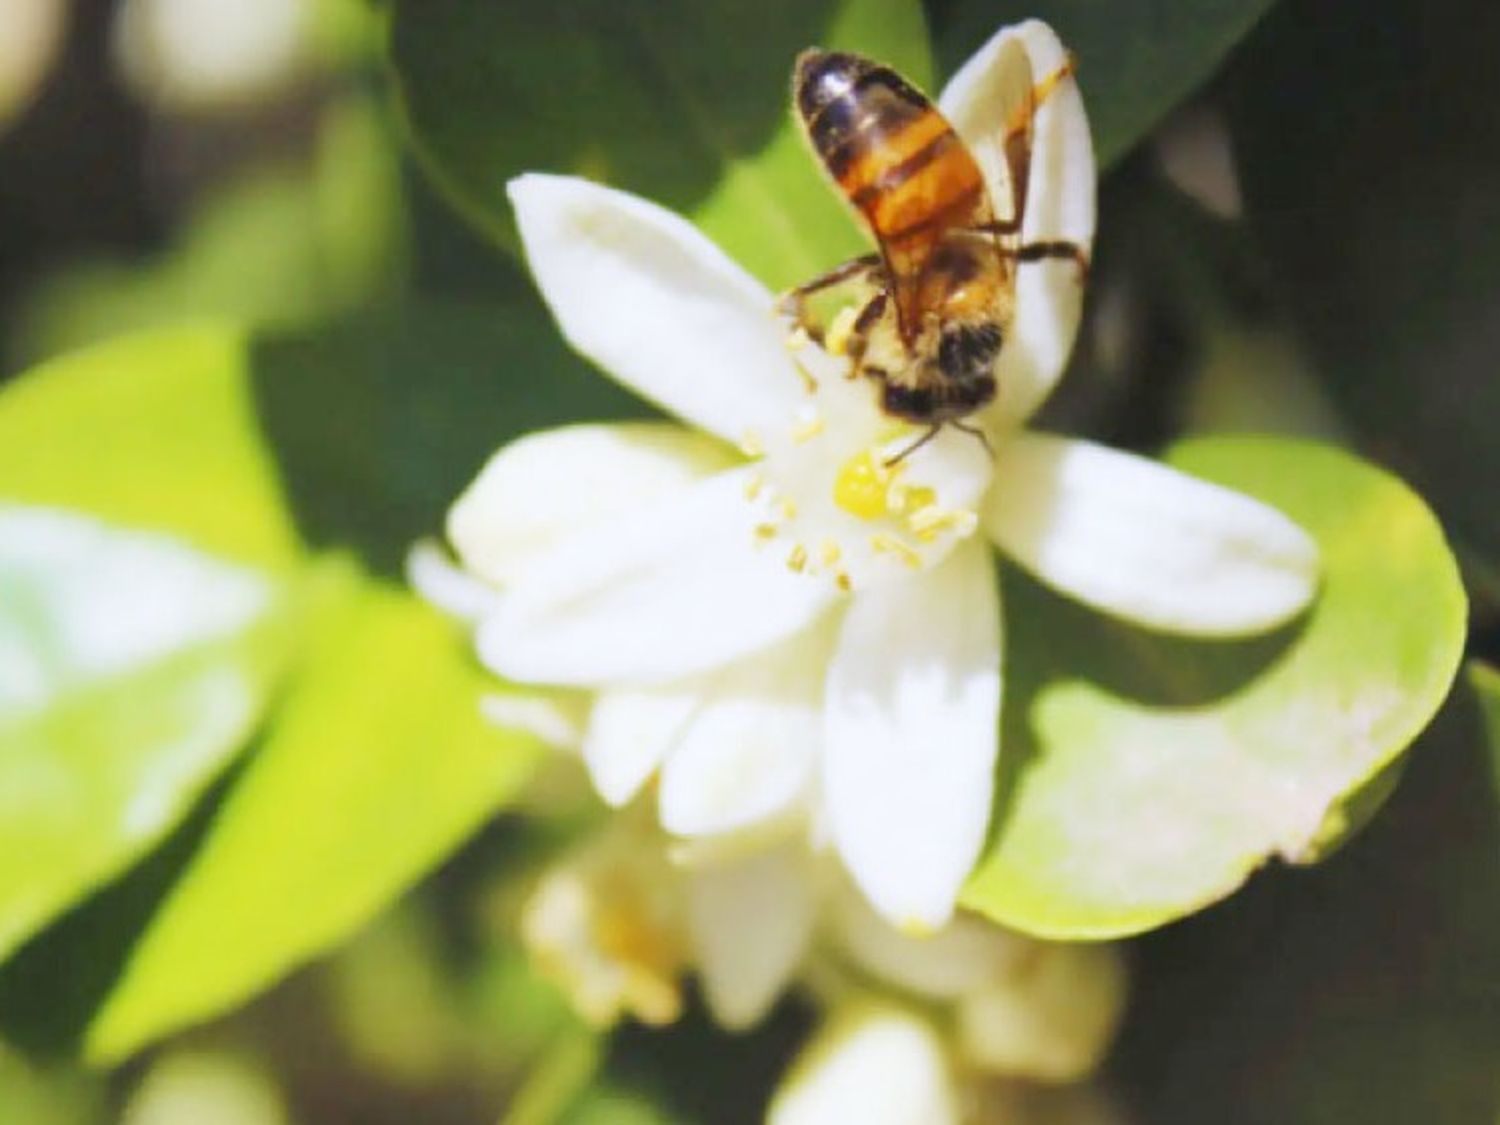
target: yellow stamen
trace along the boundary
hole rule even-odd
[[[759,496],[766,483],[764,476],[759,473],[752,473],[746,480],[744,488],[744,495],[745,499],[752,501]]]
[[[919,569],[921,565],[921,556],[913,547],[893,536],[878,534],[871,537],[870,544],[875,553],[890,555],[912,569]]]
[[[868,449],[843,463],[834,481],[834,501],[839,508],[860,519],[875,520],[887,514],[889,491],[894,478],[893,473],[873,456]]]
[[[846,594],[852,592],[853,588],[852,581],[848,573],[843,571],[838,571],[835,577],[836,583],[839,589]]]
[[[814,407],[809,406],[798,412],[798,418],[793,427],[791,434],[793,441],[799,444],[803,444],[815,437],[823,431],[825,423],[822,417]]]
[[[839,544],[831,539],[824,539],[821,544],[819,550],[819,558],[824,567],[833,567],[842,559],[842,552]]]
[[[808,560],[808,554],[804,545],[796,544],[787,558],[787,566],[792,572],[800,574],[805,571]]]
[[[829,354],[837,356],[846,355],[848,344],[852,336],[859,310],[851,305],[840,310],[830,325],[825,336],[825,348]]]
[[[789,497],[782,497],[776,503],[776,511],[782,520],[788,522],[794,520],[798,513],[797,504]]]
[[[778,533],[778,529],[775,525],[768,523],[762,523],[755,526],[754,531],[754,535],[757,541],[762,542],[766,542],[775,538]]]
[[[967,538],[976,530],[978,521],[976,514],[968,510],[943,510],[934,505],[929,505],[911,512],[906,519],[907,526],[922,542],[931,542],[946,531],[951,531],[960,538]]]

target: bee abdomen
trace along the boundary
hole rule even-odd
[[[852,54],[811,50],[799,56],[794,79],[796,102],[814,149],[846,195],[882,240],[930,239],[931,231],[953,223],[953,216],[966,214],[978,205],[984,187],[979,172],[949,124],[926,97],[889,68]]]

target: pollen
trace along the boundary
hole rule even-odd
[[[946,532],[951,532],[961,540],[972,536],[978,525],[978,517],[974,512],[966,509],[947,510],[939,508],[933,503],[911,512],[906,519],[907,528],[922,542],[932,542]]]
[[[868,521],[880,519],[888,513],[889,494],[895,474],[876,458],[868,449],[845,462],[835,478],[833,489],[835,504],[844,511],[858,518]]]
[[[825,337],[825,347],[829,354],[842,357],[847,354],[848,345],[853,333],[854,326],[858,317],[858,310],[853,305],[842,308],[830,324]]]
[[[823,432],[825,426],[824,419],[814,406],[808,405],[799,410],[791,432],[792,440],[798,444],[804,444]]]
[[[891,556],[912,569],[921,569],[921,555],[912,546],[893,536],[882,534],[871,536],[870,545],[875,554]]]

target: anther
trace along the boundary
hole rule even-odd
[[[794,573],[803,573],[807,566],[808,556],[806,549],[803,545],[798,544],[793,547],[786,561],[787,568]]]
[[[870,545],[876,554],[889,555],[912,569],[921,569],[921,555],[908,544],[892,536],[881,534],[870,537]]]

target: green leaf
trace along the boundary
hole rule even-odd
[[[805,149],[789,110],[788,91],[793,59],[809,45],[859,50],[890,63],[924,87],[931,86],[931,69],[922,12],[914,0],[769,0],[756,4],[683,0],[625,6],[600,0],[560,0],[546,5],[497,4],[486,0],[397,0],[390,47],[402,105],[414,144],[433,176],[460,209],[504,246],[517,246],[503,185],[524,170],[585,174],[693,216],[726,250],[772,287],[785,287],[864,249],[850,217]]]
[[[403,240],[399,175],[393,138],[366,95],[350,95],[334,102],[323,114],[314,154],[308,164],[258,168],[213,193],[190,216],[170,248],[158,257],[139,261],[93,260],[72,264],[48,276],[24,298],[16,315],[19,357],[29,361],[129,332],[197,318],[222,317],[253,325],[306,325],[390,285]]]
[[[1473,692],[1462,681],[1411,755],[1406,777],[1380,818],[1334,859],[1312,871],[1269,873],[1225,905],[1134,943],[1132,962],[1136,999],[1110,1070],[1130,1088],[1137,1119],[1159,1125],[1256,1125],[1269,1121],[1317,1125],[1405,1125],[1417,1121],[1492,1125],[1500,1111],[1496,1064],[1500,1047],[1500,806]],[[1482,699],[1494,675],[1472,666],[1470,678]]]
[[[115,1063],[151,1039],[243,1001],[296,964],[325,950],[362,924],[466,837],[526,780],[543,749],[529,736],[497,730],[482,719],[475,704],[486,678],[465,662],[456,632],[432,610],[403,593],[370,584],[353,569],[345,569],[307,659],[308,672],[297,682],[259,750],[221,806],[199,850],[136,946],[121,979],[88,1032],[87,1054],[97,1062]]]
[[[1475,662],[1469,666],[1470,681],[1479,699],[1486,726],[1487,738],[1491,760],[1492,783],[1497,799],[1497,806],[1500,806],[1500,671],[1486,664]]]
[[[1450,687],[1464,646],[1466,604],[1457,568],[1437,523],[1418,497],[1384,472],[1332,448],[1268,438],[1215,438],[1188,442],[1171,453],[1174,465],[1277,506],[1317,538],[1322,553],[1323,585],[1318,601],[1294,632],[1245,644],[1207,644],[1153,637],[1061,603],[1019,580],[1007,583],[1008,646],[1014,655],[1002,756],[1003,784],[997,834],[965,892],[964,903],[1010,925],[1044,936],[1107,938],[1161,925],[1229,894],[1270,857],[1305,863],[1322,855],[1372,811],[1368,792],[1432,717]]]
[[[187,874],[152,919],[156,894],[141,902],[130,931],[147,935],[92,1038],[94,1051],[114,1057],[171,1028],[238,1002],[303,959],[332,945],[449,852],[516,790],[535,757],[534,740],[482,725],[477,706],[487,680],[470,664],[467,642],[413,597],[346,563],[328,571],[315,552],[352,546],[393,574],[412,538],[439,528],[444,507],[507,433],[590,403],[628,409],[631,400],[571,357],[533,305],[515,309],[422,307],[356,319],[324,334],[248,343],[242,332],[209,326],[155,332],[56,361],[20,379],[0,397],[0,497],[72,507],[152,531],[120,534],[139,549],[169,530],[199,548],[265,567],[270,581],[298,590],[296,628],[280,635],[304,648],[283,704],[249,709],[220,752],[228,755],[262,724],[256,751],[231,781],[202,853],[194,836],[180,862]],[[80,757],[95,788],[117,775],[103,768],[130,738],[170,734],[172,692],[191,696],[198,670],[191,652],[117,691],[79,698],[80,716],[45,749],[45,766]],[[66,996],[78,972],[53,982],[57,1003],[75,1014],[108,986],[113,971],[91,972],[119,954],[91,950],[88,995]],[[85,606],[78,589],[101,578],[97,552],[54,600],[63,608]],[[175,821],[204,782],[183,768],[183,796],[164,807]],[[149,809],[151,792],[136,778],[121,796]],[[50,1005],[32,981],[26,1011],[45,1014]],[[93,879],[106,878],[153,842],[142,836],[133,852]],[[237,652],[228,640],[201,658],[224,661]],[[29,633],[13,646],[29,658],[41,649]],[[63,877],[23,864],[35,879]],[[11,906],[0,883],[0,917]]]
[[[1229,75],[1229,110],[1248,218],[1270,268],[1270,282],[1359,440],[1424,492],[1460,543],[1480,549],[1492,565],[1500,559],[1500,520],[1496,520],[1493,482],[1500,478],[1500,445],[1495,440],[1495,420],[1500,417],[1500,379],[1494,377],[1500,332],[1490,311],[1500,299],[1500,224],[1494,223],[1494,201],[1500,194],[1500,150],[1492,116],[1472,109],[1500,104],[1500,73],[1490,46],[1500,39],[1500,7],[1449,0],[1383,0],[1362,9],[1365,33],[1350,36],[1348,22],[1326,8],[1289,3],[1267,20]]]
[[[250,348],[251,377],[258,419],[283,475],[288,503],[303,539],[314,547],[355,550],[369,569],[398,579],[411,542],[439,531],[447,508],[502,442],[527,430],[588,418],[640,415],[648,409],[637,399],[597,373],[568,349],[537,300],[528,294],[525,300],[506,305],[415,302],[347,318],[316,333],[261,337]]]
[[[56,914],[128,866],[164,836],[251,733],[287,656],[290,637],[283,588],[258,574],[214,560],[163,536],[122,530],[62,511],[0,504],[0,905],[0,960]]]
[[[951,75],[999,26],[1035,17],[1050,24],[1078,61],[1078,78],[1087,106],[1100,168],[1107,168],[1128,151],[1172,109],[1212,74],[1227,53],[1272,5],[1271,0],[1031,0],[930,0],[937,52],[944,71]]]
[[[296,528],[284,503],[276,466],[260,436],[255,402],[249,390],[244,333],[223,325],[203,325],[154,331],[63,357],[34,369],[6,387],[0,398],[0,499],[83,510],[120,525],[168,532],[207,552],[244,562],[282,568],[295,564],[302,555]]]

